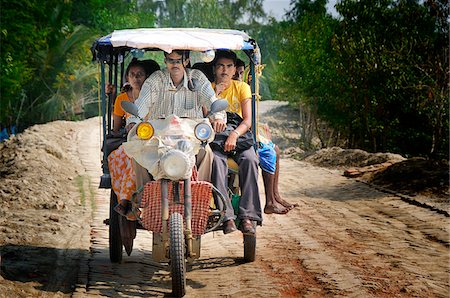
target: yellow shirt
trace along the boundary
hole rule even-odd
[[[232,112],[238,113],[242,118],[242,110],[241,106],[242,102],[252,97],[250,86],[247,83],[235,80],[231,80],[230,86],[221,93],[218,97],[221,98],[227,99],[229,105],[227,111]],[[215,84],[213,81],[212,86],[214,90]]]

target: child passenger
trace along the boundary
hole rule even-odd
[[[278,191],[280,164],[280,152],[279,147],[272,142],[270,133],[267,125],[262,125],[263,130],[260,134],[260,144],[258,152],[263,179],[266,197],[266,204],[264,208],[264,213],[269,214],[285,214],[290,210],[299,205],[295,204],[291,204],[280,197],[279,190]],[[244,79],[245,63],[241,59],[237,59],[236,64],[236,72],[233,79],[241,81]]]

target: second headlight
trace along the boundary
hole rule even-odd
[[[212,133],[212,129],[211,126],[206,123],[200,123],[198,124],[197,124],[194,130],[194,133],[197,139],[201,140],[199,141],[204,141],[208,140]]]

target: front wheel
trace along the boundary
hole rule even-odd
[[[244,261],[247,262],[253,262],[255,261],[256,253],[256,234],[254,235],[243,234],[244,240]]]
[[[176,297],[182,297],[185,295],[186,277],[186,267],[184,239],[183,226],[183,218],[181,214],[177,213],[172,213],[170,217],[170,258],[172,281],[172,294]]]

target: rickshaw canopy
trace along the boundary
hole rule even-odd
[[[110,54],[111,49],[119,49],[123,50],[132,49],[162,50],[169,53],[176,49],[183,50],[187,50],[204,52],[204,51],[221,49],[250,51],[258,49],[256,42],[243,31],[227,29],[182,28],[139,28],[135,29],[116,30],[112,33],[106,36],[97,39],[93,46],[92,50],[98,54],[93,57],[98,59],[105,56],[104,54]]]

